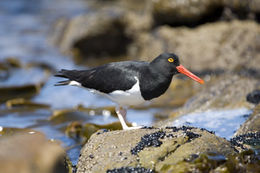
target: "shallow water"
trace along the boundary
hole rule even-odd
[[[214,131],[216,135],[223,137],[227,139],[230,139],[238,129],[242,123],[244,123],[247,118],[252,112],[252,111],[245,108],[239,108],[241,109],[220,110],[209,110],[205,112],[193,113],[188,114],[181,117],[175,120],[172,125],[176,126],[180,126],[185,125],[197,127],[204,128],[211,131]]]

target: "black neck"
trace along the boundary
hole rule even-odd
[[[168,88],[171,82],[173,75],[174,74],[168,73],[167,73],[161,69],[159,71],[158,68],[152,67],[153,68],[149,68],[149,70],[144,73],[142,73],[142,75],[140,79],[140,87],[142,94],[143,98],[146,100],[150,100],[154,98],[158,97],[164,93]]]

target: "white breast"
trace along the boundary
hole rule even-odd
[[[106,96],[108,97],[108,98],[122,106],[125,106],[138,105],[145,102],[145,101],[141,95],[140,87],[138,78],[136,77],[135,76],[136,82],[131,89],[125,91],[119,90],[114,91]]]

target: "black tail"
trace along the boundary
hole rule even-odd
[[[55,86],[60,86],[67,85],[72,81],[68,80],[64,80],[66,81],[60,81],[57,83],[53,85]]]
[[[63,69],[61,70],[56,74],[53,76],[57,77],[61,77],[66,78],[69,80],[61,81],[60,81],[56,84],[54,85],[57,86],[67,85],[72,81],[77,81],[77,80],[79,77],[79,71],[75,70],[67,70]]]

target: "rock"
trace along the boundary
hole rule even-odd
[[[201,90],[203,86],[202,86],[191,80],[186,78],[186,80],[175,77],[174,77],[171,84],[165,94],[164,94],[158,98],[153,99],[149,104],[142,106],[144,108],[146,105],[149,109],[151,107],[162,108],[169,108],[172,110],[173,108],[177,108],[183,106],[188,99],[192,97],[195,93]]]
[[[251,150],[247,150],[239,153],[235,153],[231,154],[227,157],[224,156],[216,153],[203,153],[192,157],[191,159],[182,161],[178,163],[175,165],[165,165],[163,170],[159,172],[163,173],[167,173],[171,172],[178,173],[192,173],[190,172],[203,173],[208,172],[212,173],[227,172],[231,173],[240,172],[259,172],[260,170],[259,161],[260,161],[258,156],[255,152]]]
[[[185,104],[183,108],[193,112],[193,111],[200,110],[204,111],[208,109],[221,108],[230,108],[228,109],[243,107],[252,108],[253,105],[247,102],[246,99],[247,93],[256,88],[260,86],[257,79],[252,78],[248,78],[233,74],[227,74],[216,78],[209,82],[205,88],[198,93]]]
[[[107,173],[123,173],[121,172],[128,173],[133,173],[131,172],[138,173],[153,173],[155,172],[149,169],[146,169],[142,167],[132,168],[134,167],[123,167],[121,168],[116,169],[118,168],[116,168],[112,170],[108,170]]]
[[[250,115],[248,119],[237,131],[235,135],[237,136],[239,135],[246,134],[252,132],[259,132],[260,134],[260,104],[259,104],[254,108],[254,112]]]
[[[152,26],[152,21],[151,16],[147,15],[143,13],[132,12],[131,10],[118,8],[119,7],[108,7],[104,8],[100,7],[101,10],[97,10],[97,11],[76,17],[70,20],[60,20],[57,24],[53,33],[52,36],[54,38],[53,42],[58,45],[63,53],[73,53],[75,57],[79,58],[114,57],[125,56],[128,50],[128,46],[132,41],[136,32],[144,31],[148,29]]]
[[[239,151],[242,152],[240,151],[251,149],[255,150],[259,148],[260,144],[260,105],[258,104],[254,109],[253,113],[252,113],[246,121],[247,122],[244,122],[236,132],[234,135],[235,136],[231,139],[230,140],[231,144]]]
[[[203,25],[197,28],[173,28],[166,26],[156,27],[152,33],[149,31],[154,27],[154,23],[164,23],[168,20],[174,20],[171,22],[197,23],[204,18],[211,20],[210,14],[216,15],[215,12],[224,8],[223,1],[215,0],[200,0],[196,1],[188,0],[183,1],[163,0],[157,1],[147,1],[140,3],[124,1],[102,3],[98,6],[93,6],[93,12],[78,16],[71,19],[64,19],[58,21],[51,36],[54,43],[59,46],[60,50],[64,53],[72,53],[78,63],[87,58],[89,66],[93,61],[89,59],[100,57],[105,58],[112,57],[122,58],[126,59],[130,57],[138,57],[150,59],[163,52],[175,52],[185,59],[183,62],[191,63],[195,64],[197,70],[200,65],[210,70],[214,64],[218,64],[212,70],[222,67],[225,68],[224,64],[233,64],[232,67],[252,59],[260,59],[258,54],[259,40],[259,25],[253,21],[243,21],[219,22]],[[256,65],[249,61],[249,65]],[[190,51],[186,51],[187,47],[189,47]],[[204,66],[211,64],[208,68]],[[214,60],[217,63],[210,63]],[[103,64],[105,59],[102,59]]]
[[[254,111],[249,117],[246,121],[246,122],[242,124],[238,130],[236,132],[234,138],[231,139],[231,142],[236,146],[237,150],[250,149],[255,149],[259,148],[260,144],[260,105],[258,104],[254,109]]]
[[[195,0],[197,1],[191,0],[185,0],[181,1],[171,0],[158,0],[156,1],[152,1],[152,13],[154,18],[154,22],[156,25],[167,24],[175,26],[183,25],[190,26],[195,26],[203,23],[215,21],[220,20],[245,19],[253,19],[260,20],[258,19],[260,8],[260,4],[258,0]]]
[[[46,109],[50,108],[50,105],[41,103],[39,103],[31,101],[21,98],[17,98],[15,99],[9,100],[6,102],[6,106],[8,109],[17,108],[17,107],[19,108],[23,108],[38,109]]]
[[[230,141],[232,145],[237,151],[242,152],[240,151],[253,150],[258,150],[258,149],[260,145],[260,132],[249,132],[244,134],[238,135],[230,139]],[[254,151],[258,154],[259,156],[258,151]]]
[[[156,25],[160,24],[181,25],[194,25],[211,20],[216,19],[221,16],[223,6],[223,2],[220,0],[185,0],[181,1],[171,0],[156,0],[158,1],[153,1],[153,14]]]
[[[258,89],[259,90],[255,90],[248,94],[247,97],[247,101],[251,103],[257,104],[260,103],[260,90]]]
[[[134,44],[131,45],[134,51],[130,52],[132,57],[140,57],[141,60],[151,60],[162,52],[175,52],[180,58],[181,62],[186,68],[197,71],[201,71],[210,69],[213,70],[232,70],[236,69],[239,70],[247,68],[250,69],[259,69],[257,64],[260,64],[260,56],[259,51],[260,41],[260,25],[251,21],[234,21],[230,22],[218,22],[210,24],[206,24],[196,28],[190,29],[185,27],[177,28],[173,28],[166,26],[159,27],[152,33],[142,33],[137,38]]]
[[[32,133],[16,133],[15,135],[4,137],[2,135],[0,142],[0,162],[1,172],[8,173],[15,173],[19,172],[24,173],[47,173],[45,172],[52,173],[60,173],[69,172],[69,168],[66,162],[66,155],[63,149],[58,145],[54,143],[49,142],[42,134],[38,133]]]
[[[237,18],[243,19],[250,18],[256,18],[258,20],[257,18],[260,12],[260,2],[257,0],[224,0],[223,2],[225,7],[230,9],[233,14],[237,16]]]
[[[107,124],[101,125],[96,124],[92,123],[87,123],[83,125],[79,122],[78,121],[74,121],[67,126],[65,131],[66,135],[72,138],[77,138],[75,139],[83,138],[84,141],[87,141],[91,136],[93,134],[99,130],[106,130],[122,130],[122,126],[120,122],[119,121]],[[131,127],[132,125],[133,124],[127,123],[127,125]]]
[[[229,142],[224,139],[220,138],[205,130],[189,127],[183,127],[179,128],[173,127],[168,127],[163,129],[149,128],[125,131],[116,131],[93,134],[86,145],[82,148],[81,153],[77,167],[77,173],[90,172],[100,172],[124,170],[134,169],[137,170],[144,170],[148,172],[161,170],[165,164],[174,164],[194,154],[206,152],[214,152],[226,155],[234,152]]]
[[[0,103],[8,101],[7,105],[12,106],[10,105],[16,101],[13,100],[20,100],[20,105],[27,99],[30,99],[38,94],[41,90],[49,76],[51,71],[51,67],[43,63],[21,63],[18,57],[9,57],[0,62],[0,80],[1,84],[0,89]],[[29,105],[28,101],[26,104]]]
[[[110,12],[97,13],[80,16],[75,17],[74,19],[68,22],[63,36],[59,39],[60,41],[60,49],[64,52],[76,51],[85,56],[89,56],[120,55],[125,53],[127,44],[131,41],[125,33],[125,27],[121,21],[120,22],[120,17],[122,17],[122,11],[108,11]]]
[[[220,20],[248,19],[254,19],[259,21],[259,16],[260,4],[258,0],[184,0],[180,1],[172,0],[156,0],[152,1],[146,0],[141,1],[135,0],[130,1],[124,0],[119,1],[99,1],[98,3],[100,8],[104,6],[119,6],[124,9],[131,9],[139,12],[140,9],[152,17],[155,26],[166,24],[173,26],[178,26],[182,25],[191,26],[196,26],[205,23],[210,22],[214,22]]]
[[[23,98],[27,99],[31,98],[39,93],[41,88],[44,85],[41,83],[39,84],[31,84],[20,86],[12,86],[0,87],[0,96],[1,94],[0,103],[3,102],[4,102],[11,99],[19,99]]]
[[[186,102],[184,106],[170,113],[170,118],[154,124],[157,127],[163,127],[171,125],[174,120],[175,120],[176,116],[180,116],[186,114],[194,112],[201,112],[209,110],[220,109],[225,109],[244,108],[253,109],[254,105],[246,101],[246,97],[248,93],[257,88],[259,88],[259,81],[254,78],[250,78],[237,75],[232,73],[230,74],[226,74],[221,76],[215,77],[210,78],[210,81],[206,82],[202,89]]]

